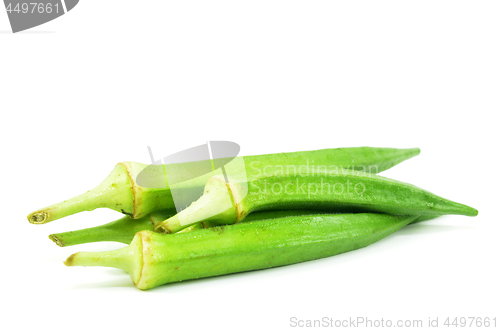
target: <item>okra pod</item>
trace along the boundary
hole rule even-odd
[[[157,211],[139,219],[134,220],[127,215],[115,221],[106,224],[84,229],[53,234],[49,235],[49,238],[60,247],[70,246],[87,243],[109,241],[120,242],[126,244],[130,244],[136,233],[142,231],[148,230],[153,231],[157,225],[173,214],[165,211]],[[310,215],[317,214],[317,211],[309,210],[286,210],[282,211],[266,211],[251,213],[244,221],[266,220],[290,216]],[[215,226],[218,226],[208,222],[197,223],[176,233],[180,233],[198,230]]]
[[[474,216],[478,213],[476,209],[445,199],[415,186],[380,176],[354,171],[344,174],[321,172],[286,173],[278,175],[258,178],[244,183],[233,181],[226,182],[223,176],[213,176],[207,183],[203,196],[187,208],[158,225],[155,230],[169,233],[173,233],[193,224],[203,221],[209,221],[221,224],[234,224],[244,219],[249,213],[259,210],[288,209],[299,209],[304,208],[334,212],[370,212],[409,215],[436,216],[448,214],[454,214]]]
[[[167,173],[176,173],[190,178],[189,173],[205,165],[204,161],[195,162],[152,166],[131,162],[119,163],[105,180],[95,188],[81,195],[36,211],[28,215],[28,220],[34,224],[42,224],[80,212],[93,210],[97,208],[109,208],[127,215],[134,219],[141,218],[154,211],[166,210],[172,213],[176,211],[170,187],[165,175]],[[358,148],[344,148],[299,152],[240,157],[245,164],[246,174],[242,174],[250,179],[259,177],[267,173],[279,171],[283,167],[335,167],[341,171],[351,169],[378,173],[420,153],[419,148],[404,149],[360,147]],[[198,189],[202,190],[208,179],[214,175],[209,173],[191,180],[177,184],[176,189],[188,192]],[[161,185],[149,187],[140,186],[136,181],[137,175],[147,168],[147,177],[161,181]]]
[[[138,232],[130,245],[118,250],[106,252],[80,252],[72,255],[64,262],[68,266],[101,266],[119,268],[129,273],[135,286],[142,290],[149,289],[164,284],[186,280],[282,266],[331,256],[364,247],[387,236],[415,220],[419,216],[401,216],[382,214],[361,214],[350,214],[298,216],[274,219],[264,222],[257,221],[219,227],[173,235],[164,235],[148,231]]]

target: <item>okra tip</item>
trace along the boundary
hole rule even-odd
[[[470,213],[468,216],[472,216],[474,217],[478,215],[478,210],[474,208],[470,207],[469,206],[470,210],[469,209]]]
[[[449,214],[456,214],[461,215],[474,217],[478,215],[478,210],[472,207],[463,204],[451,202],[449,209],[447,210]]]
[[[420,148],[416,147],[414,148],[409,148],[401,150],[403,151],[410,157],[416,156],[420,154],[421,151]]]

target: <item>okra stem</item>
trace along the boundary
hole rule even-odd
[[[127,216],[106,224],[90,228],[54,234],[49,235],[49,238],[61,247],[87,243],[107,241],[112,241],[130,244],[136,233],[145,230],[154,230],[154,225],[173,215],[168,211],[157,211],[139,219],[134,220]],[[178,232],[178,233],[203,229],[202,224],[196,224]]]
[[[99,208],[105,207],[120,211],[125,214],[133,214],[134,210],[133,204],[134,200],[132,190],[130,177],[124,164],[118,164],[111,173],[100,185],[89,191],[73,198],[36,211],[28,215],[29,222],[33,224],[42,224],[77,213],[84,211],[90,211]]]
[[[131,242],[136,233],[145,230],[152,230],[152,224],[149,215],[138,219],[132,219],[128,216],[123,217],[115,221],[99,226],[79,230],[53,234],[48,237],[61,247],[93,242],[112,241],[128,244]],[[164,215],[171,215],[171,212]]]
[[[141,240],[133,240],[131,244],[123,248],[117,250],[106,252],[80,252],[72,255],[63,263],[67,266],[101,266],[118,268],[123,270],[131,275],[134,279],[139,277],[143,266],[143,260],[141,254],[143,248]]]

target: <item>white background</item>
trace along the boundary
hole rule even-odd
[[[130,330],[171,330],[187,329],[218,330],[290,329],[290,317],[305,319],[364,317],[385,320],[438,318],[441,326],[446,317],[496,317],[500,327],[498,254],[500,223],[498,211],[498,112],[500,108],[500,3],[496,1],[176,1],[154,1],[82,0],[69,14],[20,34],[11,34],[6,12],[0,10],[0,108],[2,112],[2,213],[1,266],[2,302],[0,325],[13,329]],[[239,143],[244,155],[357,146],[392,147],[421,147],[421,155],[387,171],[383,175],[415,184],[441,196],[478,208],[479,217],[450,216],[408,227],[365,249],[298,265],[169,285],[144,292],[134,288],[128,276],[119,270],[104,268],[66,268],[61,262],[79,250],[100,251],[124,246],[113,242],[59,248],[47,238],[48,234],[103,224],[121,216],[111,210],[96,210],[37,226],[29,224],[25,215],[36,209],[72,197],[97,185],[119,161],[149,162],[148,144],[159,158],[209,140],[227,140]]]

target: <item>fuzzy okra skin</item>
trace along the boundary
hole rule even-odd
[[[400,216],[396,215],[360,213],[354,214],[316,215],[279,218],[263,222],[258,221],[218,227],[175,235],[164,235],[148,231],[138,232],[129,246],[118,250],[107,252],[80,252],[72,255],[64,262],[68,266],[101,266],[118,268],[128,272],[138,289],[144,290],[168,283],[287,265],[331,256],[364,247],[389,235],[415,220],[419,216]]]
[[[141,218],[154,211],[165,210],[175,213],[176,209],[169,184],[166,178],[166,173],[174,173],[187,178],[193,178],[192,174],[206,165],[206,161],[151,166],[145,164],[130,162],[119,163],[105,180],[95,188],[85,193],[65,201],[38,210],[28,215],[29,222],[35,224],[42,224],[80,212],[93,210],[97,208],[109,208],[123,213],[134,219]],[[342,169],[351,169],[376,173],[383,171],[395,165],[420,153],[419,148],[404,149],[360,147],[356,148],[348,148],[328,149],[290,153],[284,153],[239,157],[243,159],[246,170],[246,178],[257,178],[263,175],[277,171],[285,167],[334,167]],[[176,185],[177,190],[188,192],[204,187],[207,180],[214,175],[209,173]],[[138,175],[147,168],[145,178],[149,178],[155,184],[151,187],[144,187],[137,184],[136,180]]]
[[[311,172],[284,174],[277,176],[262,177],[248,182],[243,185],[235,181],[226,183],[222,176],[214,176],[207,183],[203,196],[187,208],[158,225],[154,230],[167,233],[173,233],[193,224],[203,221],[209,221],[221,224],[233,224],[242,220],[250,213],[258,210],[291,209],[309,208],[334,212],[371,212],[406,215],[437,216],[448,214],[454,214],[474,216],[478,213],[476,209],[448,200],[421,189],[413,185],[383,177],[355,171],[344,174],[321,172]]]

